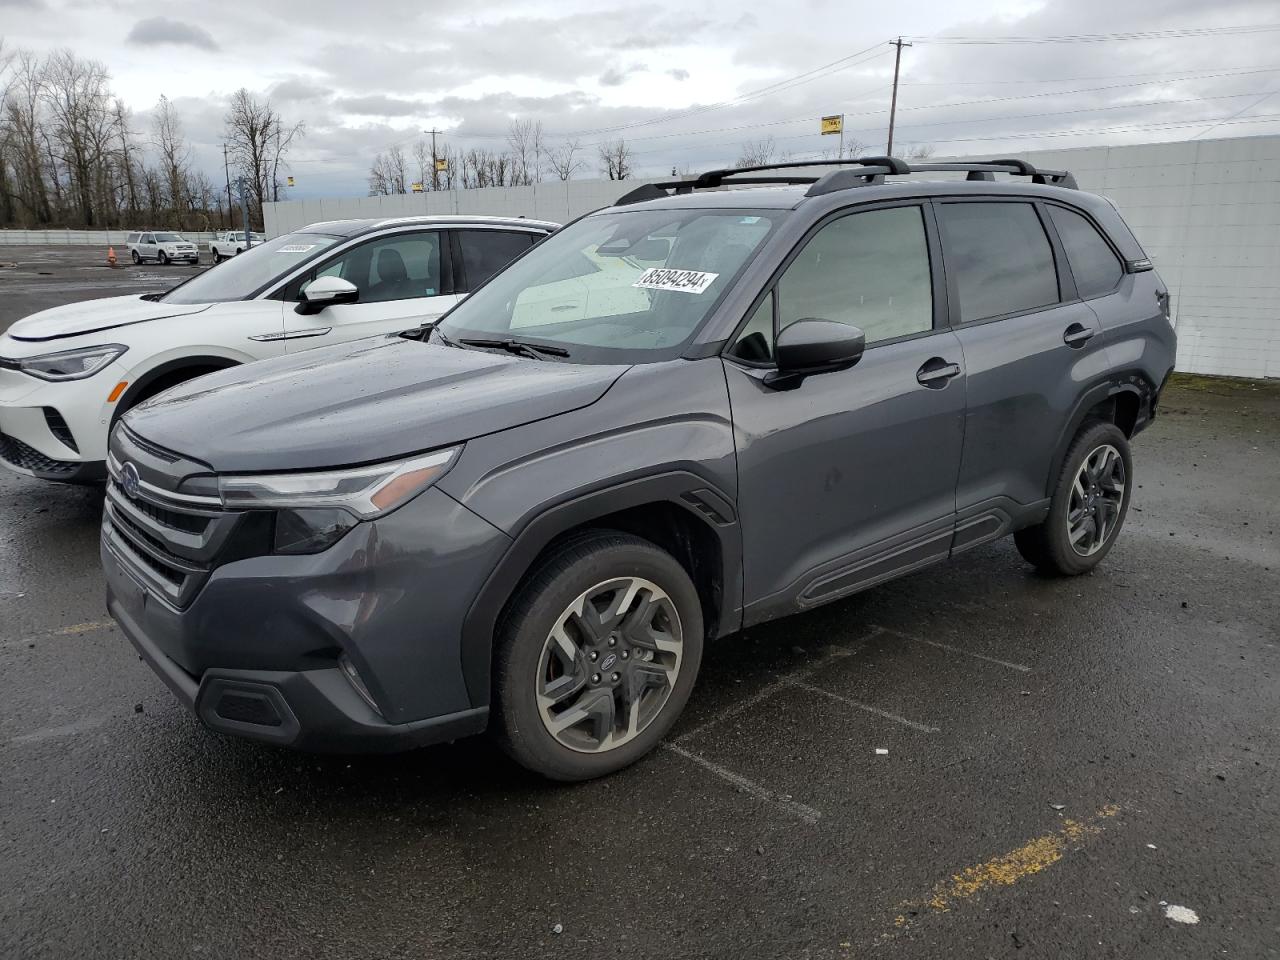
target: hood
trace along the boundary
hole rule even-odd
[[[141,294],[93,300],[56,307],[35,313],[11,325],[6,333],[14,339],[21,341],[46,341],[104,331],[119,327],[148,321],[200,313],[210,308],[213,304],[174,304],[145,300]]]
[[[203,463],[220,473],[321,469],[394,459],[572,411],[596,402],[628,367],[561,363],[444,346],[392,337],[305,351],[296,355],[258,362],[197,378],[131,410],[124,419],[131,430],[150,442]]]

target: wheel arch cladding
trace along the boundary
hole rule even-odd
[[[133,406],[162,390],[202,375],[237,366],[239,362],[227,358],[209,355],[178,358],[161,364],[150,370],[131,383],[117,403],[113,415],[113,421],[121,416]]]
[[[1112,422],[1130,439],[1145,424],[1144,411],[1150,411],[1155,388],[1144,376],[1136,375],[1124,381],[1100,384],[1087,392],[1080,398],[1060,438],[1046,480],[1045,492],[1050,496],[1054,483],[1060,472],[1070,445],[1087,422]]]
[[[590,530],[624,531],[648,540],[673,555],[689,574],[699,593],[707,637],[721,636],[739,628],[741,617],[741,548],[736,514],[731,501],[704,479],[690,473],[672,472],[635,480],[569,500],[542,511],[522,528],[473,601],[464,623],[461,652],[464,677],[472,705],[480,706],[489,703],[493,638],[502,614],[528,573],[549,554]]]

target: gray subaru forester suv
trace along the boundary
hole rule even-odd
[[[705,642],[854,593],[1011,533],[1024,558],[1048,573],[1088,572],[1114,545],[1134,490],[1129,439],[1150,422],[1176,353],[1168,294],[1138,243],[1109,201],[1077,190],[1069,172],[1036,170],[1024,162],[908,164],[894,157],[709,172],[691,180],[643,186],[542,241],[432,326],[336,349],[312,351],[201,377],[132,410],[112,434],[102,546],[111,615],[173,692],[213,729],[278,744],[323,751],[397,750],[489,731],[519,763],[554,779],[579,780],[611,772],[642,757],[666,734],[691,696]]]

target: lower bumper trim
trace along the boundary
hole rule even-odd
[[[180,701],[209,728],[232,735],[316,753],[391,753],[454,740],[484,732],[488,722],[488,705],[404,723],[388,723],[361,698],[340,667],[293,671],[210,669],[198,678],[182,668],[139,628],[119,602],[108,593],[107,608],[132,644]]]

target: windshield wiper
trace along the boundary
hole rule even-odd
[[[456,342],[475,347],[503,349],[510,353],[538,359],[544,359],[548,356],[562,357],[566,358],[570,356],[569,351],[561,347],[539,344],[512,338],[496,339],[463,338]]]

